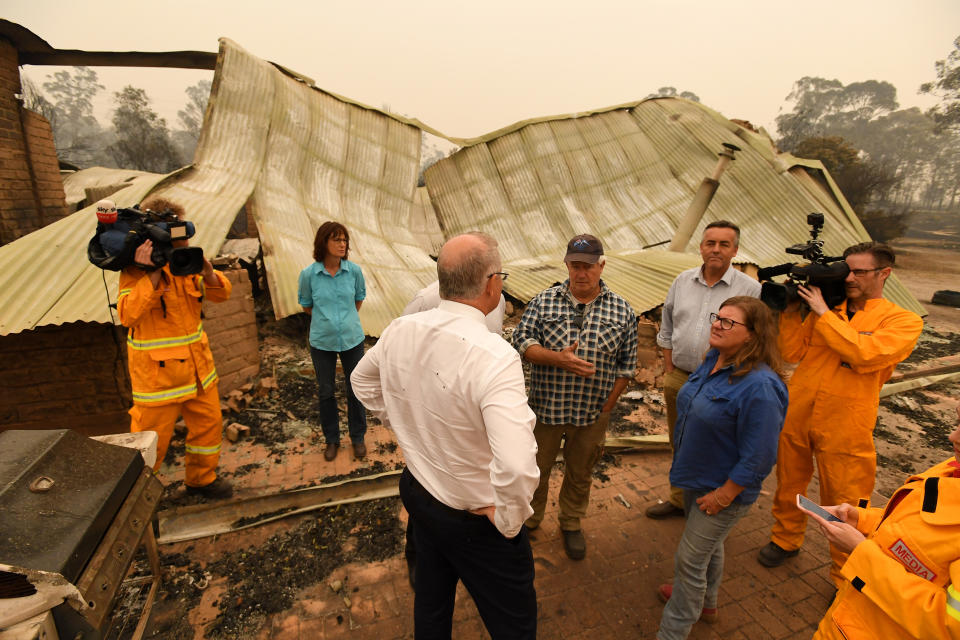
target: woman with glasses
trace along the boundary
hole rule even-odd
[[[658,596],[666,602],[657,637],[661,640],[685,639],[696,620],[717,621],[717,598],[723,567],[725,537],[758,497],[762,483],[776,461],[778,439],[787,408],[787,395],[777,343],[776,322],[766,305],[753,297],[740,296],[727,299],[711,317],[710,348],[701,364],[678,393],[674,456],[670,474],[670,484],[683,489],[686,525],[675,555],[674,583],[659,586]]]
[[[339,356],[346,382],[348,417],[348,429],[355,458],[363,458],[367,454],[364,439],[366,428],[365,408],[355,396],[350,381],[350,375],[363,356],[364,334],[358,313],[365,296],[365,283],[361,267],[347,259],[349,252],[349,235],[346,228],[340,222],[328,221],[321,225],[316,234],[314,244],[314,263],[304,269],[299,276],[298,299],[301,306],[311,317],[309,340],[312,359],[319,386],[319,406],[322,428],[326,444],[324,458],[330,462],[336,457],[340,442],[339,413],[335,397],[336,360]]]

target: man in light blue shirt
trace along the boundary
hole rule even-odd
[[[676,405],[677,394],[689,376],[700,364],[708,348],[710,328],[709,315],[718,311],[722,302],[731,297],[744,295],[759,298],[761,286],[758,281],[733,267],[731,263],[739,248],[740,228],[735,224],[723,219],[707,224],[699,247],[703,262],[701,266],[682,272],[671,285],[663,307],[661,327],[656,341],[664,351],[664,397],[667,409],[668,431],[672,447],[677,414]],[[644,512],[650,518],[664,518],[684,515],[682,489],[671,486],[669,500],[652,505]]]

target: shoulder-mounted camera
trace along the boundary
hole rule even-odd
[[[842,257],[829,257],[823,255],[823,241],[819,236],[824,224],[824,215],[820,213],[810,213],[807,217],[807,223],[810,227],[811,239],[805,243],[796,244],[786,248],[786,253],[801,256],[807,263],[787,263],[758,270],[758,278],[762,281],[761,300],[773,309],[783,311],[790,303],[800,300],[797,287],[813,285],[819,288],[827,305],[832,308],[841,303],[846,297],[845,281],[849,273],[849,268]],[[772,278],[787,274],[787,278],[783,283],[774,282]]]
[[[195,233],[195,225],[189,221],[182,221],[172,210],[158,212],[147,209],[142,211],[137,204],[132,208],[115,209],[110,201],[100,201],[97,210],[98,222],[96,232],[88,244],[88,257],[91,263],[104,270],[119,271],[134,264],[148,271],[158,269],[169,263],[172,275],[190,275],[200,273],[203,268],[203,250],[198,247],[184,247],[174,248],[173,243],[177,240],[191,238]],[[149,239],[153,244],[151,255],[152,265],[136,264],[134,259],[137,248]]]

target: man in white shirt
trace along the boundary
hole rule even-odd
[[[663,307],[661,327],[656,341],[663,350],[664,362],[664,396],[667,412],[669,438],[672,447],[677,410],[677,394],[693,370],[699,366],[708,347],[710,328],[710,314],[718,311],[721,303],[733,296],[759,297],[761,286],[758,281],[733,267],[731,263],[739,249],[740,229],[735,223],[719,219],[706,225],[699,249],[704,263],[700,266],[683,272],[672,283]],[[671,486],[669,500],[649,506],[645,512],[649,518],[662,518],[684,515],[682,490]]]
[[[350,379],[358,399],[395,433],[407,465],[400,481],[400,496],[412,522],[417,552],[414,615],[416,637],[450,638],[457,580],[464,581],[492,638],[536,638],[536,600],[532,552],[523,523],[532,513],[530,501],[539,481],[533,425],[536,419],[527,404],[520,358],[510,345],[486,328],[483,317],[497,306],[504,276],[495,239],[475,232],[453,238],[442,247],[437,263],[441,301],[438,308],[394,319],[355,369]]]
[[[439,282],[435,281],[418,291],[400,315],[407,315],[435,308],[440,304]],[[506,301],[502,293],[501,293],[497,307],[485,315],[485,324],[491,332],[502,335]]]

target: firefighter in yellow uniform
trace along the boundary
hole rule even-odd
[[[885,509],[859,508],[844,504],[825,508],[844,522],[827,522],[815,514],[811,514],[833,546],[850,552],[842,571],[843,583],[834,602],[820,624],[814,640],[843,640],[960,639],[960,429],[959,425],[949,436],[955,457],[910,478],[892,496]]]
[[[128,328],[127,351],[132,385],[131,432],[154,431],[159,435],[155,472],[162,463],[178,417],[182,415],[187,427],[185,466],[185,482],[188,493],[214,498],[228,497],[233,493],[230,483],[216,475],[221,446],[222,420],[215,367],[207,336],[203,329],[201,315],[202,300],[221,302],[229,299],[232,284],[205,259],[201,274],[185,276],[172,276],[168,264],[159,269],[145,270],[133,265],[121,271],[117,306],[121,323]],[[134,261],[139,265],[151,265],[152,242],[148,240],[137,249]],[[163,202],[144,206],[158,210],[167,207],[183,217],[180,207]],[[186,246],[187,240],[176,240],[174,246]]]
[[[895,259],[892,249],[880,243],[864,243],[848,248],[843,254],[850,271],[845,283],[846,300],[831,311],[817,287],[800,287],[799,293],[811,311],[801,320],[799,308],[785,310],[780,317],[780,348],[785,361],[799,363],[789,383],[789,408],[779,442],[777,468],[777,490],[774,498],[771,542],[760,550],[758,562],[769,567],[781,565],[785,559],[797,555],[804,538],[806,516],[796,508],[795,494],[806,494],[816,458],[820,484],[821,504],[859,503],[870,499],[875,481],[876,456],[873,439],[881,386],[888,380],[895,366],[911,353],[923,328],[922,318],[882,298],[883,287]],[[837,585],[842,584],[840,569],[847,555],[832,547],[831,576]]]

